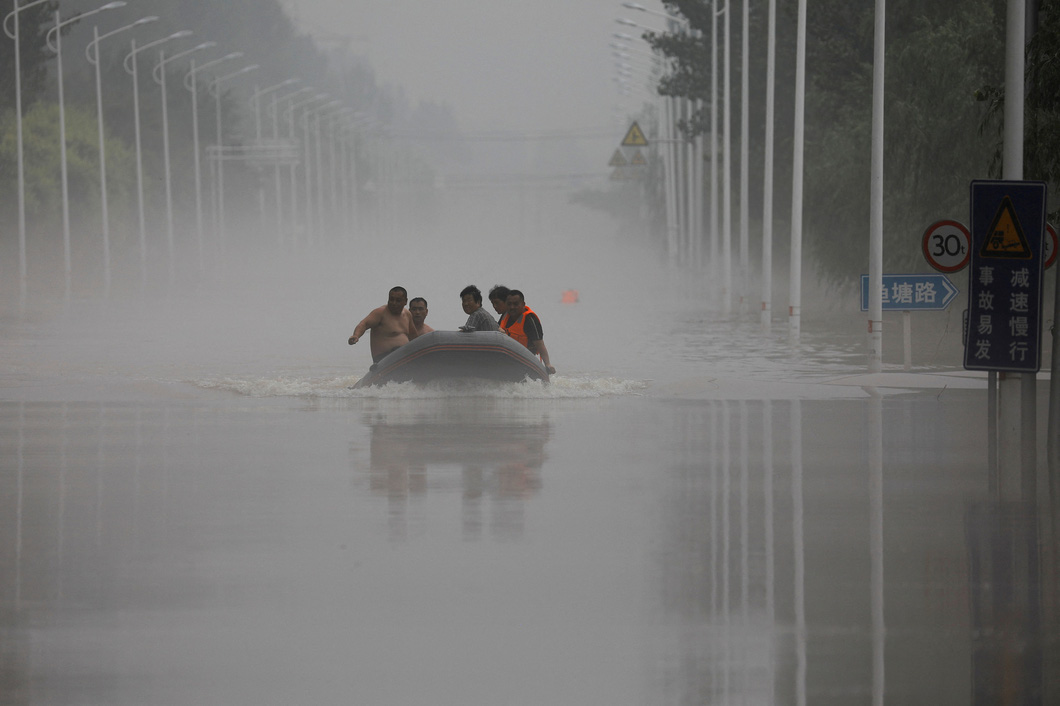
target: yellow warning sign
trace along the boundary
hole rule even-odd
[[[609,163],[609,166],[619,167],[626,166],[628,162],[625,157],[619,149],[616,149]]]
[[[648,142],[637,122],[633,122],[626,134],[621,144],[623,146],[647,146]]]
[[[993,219],[986,238],[979,252],[979,256],[985,258],[1032,259],[1032,252],[1014,209],[1011,199],[1006,195]]]
[[[641,151],[642,150],[637,149],[633,157],[630,162],[633,166],[643,166],[647,164],[647,162]]]

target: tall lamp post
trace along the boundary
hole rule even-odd
[[[255,114],[255,139],[260,149],[262,139],[261,98],[266,95],[272,94],[273,119],[272,130],[272,137],[275,148],[278,137],[278,127],[275,115],[276,101],[276,91],[300,81],[296,78],[289,78],[277,84],[261,89],[255,87],[251,101]],[[259,209],[262,231],[265,225],[265,204],[264,187],[259,184]],[[280,181],[280,165],[278,159],[274,165],[274,181],[278,188]],[[275,225],[278,238],[282,237],[282,225],[278,215]],[[279,191],[277,187],[277,209],[279,209]]]
[[[208,41],[169,57],[165,56],[164,50],[159,51],[159,60],[152,72],[153,80],[161,86],[163,133],[164,183],[166,202],[167,247],[168,249],[170,285],[175,281],[175,253],[170,158],[168,126],[168,102],[165,67],[168,63],[202,50],[216,46],[216,42]]]
[[[233,52],[197,67],[193,59],[190,63],[190,68],[183,80],[185,88],[190,91],[192,102],[192,121],[194,152],[194,167],[196,210],[197,242],[200,277],[205,274],[204,249],[204,233],[202,207],[200,152],[198,125],[198,106],[197,102],[198,92],[196,76],[201,71],[243,56],[243,52]]]
[[[65,292],[66,298],[70,297],[72,264],[69,203],[68,174],[67,164],[62,53],[61,31],[64,26],[100,12],[125,6],[124,0],[116,0],[100,7],[74,16],[65,20],[61,19],[59,9],[55,13],[55,24],[46,34],[46,44],[56,55],[58,98],[60,125],[60,149],[62,212],[63,217]]]
[[[216,213],[217,223],[217,232],[218,242],[223,255],[225,249],[225,220],[224,197],[224,176],[223,172],[224,156],[221,103],[221,96],[220,83],[260,68],[258,64],[251,64],[235,71],[215,78],[210,85],[210,89],[214,94],[216,102],[217,176],[217,209]]]
[[[16,106],[17,179],[19,232],[19,255],[20,289],[22,299],[25,300],[27,275],[26,252],[25,193],[24,165],[22,123],[19,15],[20,12],[41,4],[48,0],[38,0],[20,5],[18,0],[12,0],[13,10],[4,17],[3,28],[8,37],[14,40],[14,55]]]
[[[321,121],[326,112],[342,106],[342,100],[333,100],[314,109],[314,137],[316,172],[316,185],[317,217],[315,223],[317,231],[322,234],[325,226],[324,217],[324,182],[323,159],[321,140]],[[329,157],[333,159],[333,150],[329,150]]]
[[[95,77],[97,101],[97,115],[100,159],[100,180],[104,257],[105,285],[105,294],[109,295],[111,281],[110,258],[108,204],[106,182],[106,168],[100,61],[98,46],[100,41],[127,30],[158,20],[158,16],[147,16],[127,25],[123,26],[104,34],[100,36],[97,25],[93,29],[93,39],[86,47],[86,58],[95,68]]]
[[[313,87],[306,86],[281,96],[273,94],[272,101],[272,119],[274,139],[279,139],[279,125],[280,105],[284,102],[306,93],[316,91]],[[275,174],[275,190],[277,233],[277,244],[283,246],[284,220],[282,197],[282,181],[280,168],[278,165]],[[294,198],[293,187],[294,189],[296,165],[293,161],[290,165],[292,189],[292,199]],[[294,214],[292,213],[292,224],[294,219]]]
[[[138,216],[140,247],[141,273],[141,283],[145,288],[147,277],[146,252],[146,234],[143,186],[142,147],[140,123],[138,66],[137,54],[148,49],[172,40],[185,37],[193,33],[189,30],[181,30],[170,35],[138,47],[134,38],[130,43],[130,51],[125,57],[123,65],[127,73],[131,74],[133,83],[134,125],[136,162]]]
[[[287,107],[288,125],[290,139],[295,140],[295,122],[294,111],[299,108],[305,107],[313,103],[330,98],[328,93],[319,93],[299,101],[294,102]],[[292,164],[291,177],[292,234],[292,243],[296,245],[297,241],[296,229],[297,225],[297,175],[296,168]],[[303,151],[303,168],[308,176],[310,166],[308,147],[308,139],[306,139]],[[311,191],[307,191],[306,198],[306,216],[307,220],[311,218],[311,206],[310,201]],[[307,176],[306,182],[307,190],[309,185]]]

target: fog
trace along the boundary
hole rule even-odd
[[[10,223],[0,252],[0,704],[405,704],[996,703],[1006,696],[1047,704],[1057,692],[1056,510],[1046,469],[1036,468],[1037,502],[1000,502],[989,456],[986,375],[961,369],[961,307],[913,317],[908,370],[899,318],[886,320],[883,372],[868,374],[864,315],[851,293],[828,285],[805,262],[802,338],[793,346],[786,331],[787,245],[775,248],[772,329],[759,325],[756,273],[747,274],[732,312],[725,313],[717,268],[673,263],[665,232],[638,182],[611,180],[607,163],[631,118],[607,86],[586,86],[601,46],[568,39],[594,22],[605,45],[614,3],[433,4],[285,2],[321,42],[344,38],[412,101],[447,101],[465,131],[457,145],[375,124],[358,135],[359,163],[372,174],[345,200],[321,177],[315,199],[289,195],[287,165],[225,163],[225,220],[218,226],[213,175],[204,186],[206,225],[200,247],[193,208],[184,191],[171,260],[159,201],[150,201],[143,259],[132,200],[115,209],[109,285],[94,211],[77,212],[69,279],[58,229],[35,226],[23,278]],[[465,322],[458,292],[500,284],[521,289],[541,318],[555,373],[550,384],[444,382],[351,389],[372,363],[368,343],[347,344],[354,326],[398,284],[428,300],[430,326],[451,330]],[[1046,382],[1038,383],[1038,450],[1044,455]],[[322,149],[316,163],[337,167],[341,151]]]

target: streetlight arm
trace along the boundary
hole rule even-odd
[[[210,68],[226,61],[232,60],[243,56],[243,52],[233,52],[229,54],[194,68],[186,74],[183,81],[186,89],[191,91],[192,87],[190,81],[195,75],[204,70]]]
[[[222,76],[216,77],[214,79],[209,85],[208,89],[215,97],[219,97],[219,84],[224,81],[254,70],[259,68],[259,64],[253,64],[244,67],[238,70]]]
[[[297,102],[295,102],[288,106],[285,111],[285,115],[293,114],[293,110],[317,101],[326,99],[330,97],[330,94],[322,93]]]
[[[86,59],[95,66],[98,62],[98,43],[104,39],[119,33],[133,28],[140,25],[156,21],[160,18],[156,16],[146,16],[128,25],[121,27],[99,36],[87,45],[85,51]]]
[[[153,78],[157,84],[161,84],[161,74],[164,69],[165,65],[172,61],[182,58],[195,52],[216,46],[216,42],[211,41],[207,41],[187,50],[180,52],[169,57],[161,57],[159,62],[155,66],[152,71]]]
[[[165,37],[148,43],[142,46],[136,47],[129,52],[124,59],[123,65],[127,73],[132,74],[133,70],[131,62],[138,53],[171,40],[188,36],[194,33],[190,30],[182,30]]]
[[[58,46],[53,43],[53,38],[61,28],[90,16],[106,10],[119,8],[126,5],[125,0],[116,0],[95,9],[80,13],[60,22],[51,28],[46,35],[46,43],[49,49],[54,52],[58,52]]]
[[[15,0],[14,9],[5,16],[3,24],[4,33],[11,39],[16,39],[14,24],[10,30],[8,27],[8,20],[14,18],[17,22],[17,16],[20,12],[41,4],[48,0],[37,0],[20,6]]]

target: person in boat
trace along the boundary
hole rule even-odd
[[[427,302],[425,298],[421,297],[415,297],[409,303],[409,311],[412,317],[413,323],[417,333],[417,337],[429,332],[434,332],[433,328],[424,322],[428,312]]]
[[[507,310],[507,297],[510,290],[506,286],[497,284],[491,289],[488,296],[494,309],[499,316],[498,322],[499,324]]]
[[[536,313],[526,306],[523,293],[518,290],[510,289],[506,301],[506,314],[502,317],[500,325],[501,330],[524,345],[534,354],[540,356],[549,374],[554,374],[555,370],[551,365],[548,351],[543,340],[543,329],[539,318]]]
[[[407,300],[407,289],[396,285],[389,292],[387,304],[374,309],[358,324],[347,342],[351,345],[356,344],[367,330],[371,330],[370,345],[373,363],[377,363],[388,354],[417,337],[417,332],[413,322],[412,315],[405,307]]]
[[[459,329],[463,331],[495,331],[499,330],[498,324],[482,306],[482,292],[474,285],[469,285],[460,292],[463,311],[469,315],[466,324]]]

